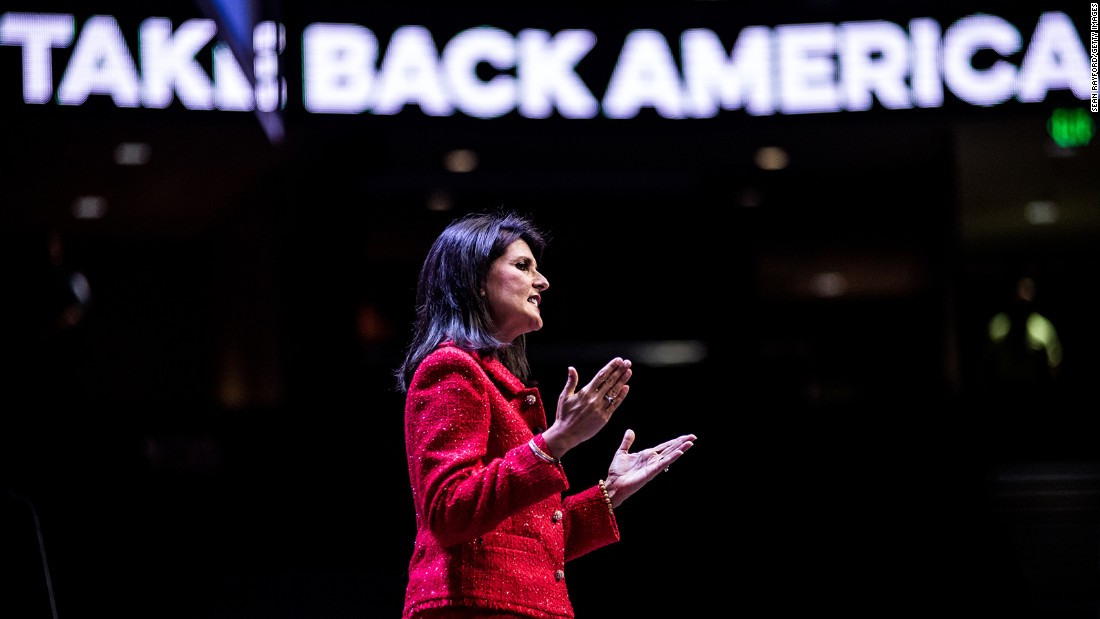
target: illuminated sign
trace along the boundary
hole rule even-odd
[[[876,20],[746,27],[731,33],[699,28],[685,30],[671,38],[656,29],[633,29],[617,44],[617,61],[598,83],[583,80],[576,67],[600,42],[596,32],[584,29],[511,31],[489,26],[473,27],[439,42],[427,27],[409,24],[382,34],[360,24],[315,22],[301,30],[300,105],[309,114],[393,115],[416,109],[424,115],[494,118],[514,113],[527,118],[634,118],[647,109],[666,119],[707,118],[734,111],[759,116],[943,107],[946,95],[972,106],[996,106],[1009,101],[1040,103],[1059,90],[1083,101],[1093,97],[1090,56],[1070,16],[1060,11],[1041,13],[1029,37],[1007,19],[989,14],[968,15],[944,26],[932,18],[915,18],[905,24]],[[23,74],[0,79],[20,79],[23,104],[81,106],[92,97],[108,99],[119,108],[167,108],[175,103],[189,110],[266,111],[286,108],[289,92],[279,70],[286,47],[285,26],[268,20],[254,26],[255,83],[251,83],[226,45],[217,40],[217,25],[210,19],[187,19],[178,24],[159,16],[141,21],[133,49],[115,17],[97,14],[78,25],[74,15],[21,12],[0,13],[0,45],[18,49]]]
[[[1084,108],[1066,109],[1060,108],[1054,110],[1047,122],[1048,133],[1059,147],[1068,148],[1087,146],[1096,134],[1096,123]]]

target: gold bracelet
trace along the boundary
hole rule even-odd
[[[560,459],[555,458],[540,449],[536,444],[533,438],[529,440],[528,444],[533,453],[538,457],[544,461],[555,464],[560,464]]]
[[[605,481],[601,478],[598,483],[601,492],[604,500],[607,505],[609,512],[613,514],[613,505],[606,488]]]

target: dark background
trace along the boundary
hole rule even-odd
[[[19,48],[0,47],[4,125],[5,399],[2,404],[4,617],[61,617],[399,617],[414,531],[402,434],[402,400],[391,376],[409,332],[417,268],[434,236],[461,213],[503,206],[530,213],[553,238],[540,266],[552,284],[542,309],[547,325],[527,340],[545,401],[555,401],[571,363],[586,381],[614,354],[637,360],[630,398],[603,433],[570,454],[565,466],[576,489],[597,481],[628,426],[644,447],[685,432],[698,434],[697,448],[617,511],[624,540],[569,565],[570,592],[579,616],[694,616],[718,611],[778,615],[821,611],[856,616],[1096,617],[1100,611],[1100,461],[1095,445],[1100,334],[1096,313],[1100,188],[1097,143],[1071,150],[1055,147],[1045,126],[1054,108],[1088,106],[1060,91],[1043,103],[977,108],[950,101],[941,109],[752,117],[735,110],[712,119],[668,121],[649,111],[632,120],[431,118],[411,109],[396,116],[307,115],[292,100],[284,112],[285,139],[274,143],[251,113],[116,108],[103,100],[72,108],[21,103]],[[581,74],[606,75],[624,33],[647,26],[674,34],[693,26],[731,34],[746,26],[931,16],[946,24],[982,9],[1020,25],[1025,40],[1044,6],[1065,10],[1088,35],[1088,3],[1055,3],[1013,13],[996,4],[803,2],[675,2],[525,5],[523,9],[421,2],[394,4],[320,2],[259,5],[295,33],[312,22],[361,23],[383,34],[402,24],[427,25],[441,42],[469,26],[590,28],[602,36]],[[1041,390],[992,388],[983,368],[986,321],[1007,302],[1022,273],[1039,283],[1038,306],[1057,326],[1066,356],[1056,383]],[[180,1],[153,8],[108,0],[88,7],[52,2],[4,9],[117,16],[126,31],[148,16],[202,17],[201,5]],[[647,344],[682,341],[706,354],[696,362],[671,367],[646,361]],[[119,142],[147,142],[153,153],[145,167],[121,168],[110,159]],[[1024,207],[1031,200],[1054,201],[1062,218],[1042,228],[1025,222]],[[101,220],[74,219],[73,199],[91,193],[109,200]],[[778,172],[757,169],[753,155],[765,145],[785,148],[791,164]],[[840,297],[817,297],[812,283],[820,272],[840,273],[849,287]],[[447,172],[442,162],[453,149],[475,150],[479,166],[470,173]],[[75,272],[87,279],[91,300],[79,304],[68,282]]]

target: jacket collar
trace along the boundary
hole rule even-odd
[[[520,380],[497,359],[491,356],[484,357],[475,351],[468,352],[497,384],[503,395],[510,398],[528,389]],[[457,348],[452,340],[440,343],[440,347],[447,346]]]

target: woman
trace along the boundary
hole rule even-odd
[[[629,359],[613,358],[581,389],[577,370],[569,366],[564,387],[557,400],[554,421],[549,426],[540,391],[531,385],[524,335],[543,326],[539,305],[550,283],[537,267],[546,241],[530,220],[514,213],[469,214],[452,222],[434,242],[421,269],[416,296],[417,314],[405,359],[396,372],[400,389],[406,394],[405,419],[407,457],[416,517],[416,538],[410,564],[403,619],[513,617],[566,618],[575,616],[566,587],[565,562],[620,539],[614,509],[694,446],[695,435],[687,434],[635,453],[629,452],[636,435],[628,429],[611,461],[606,480],[565,497],[570,486],[560,459],[602,429],[629,393],[632,370]]]

